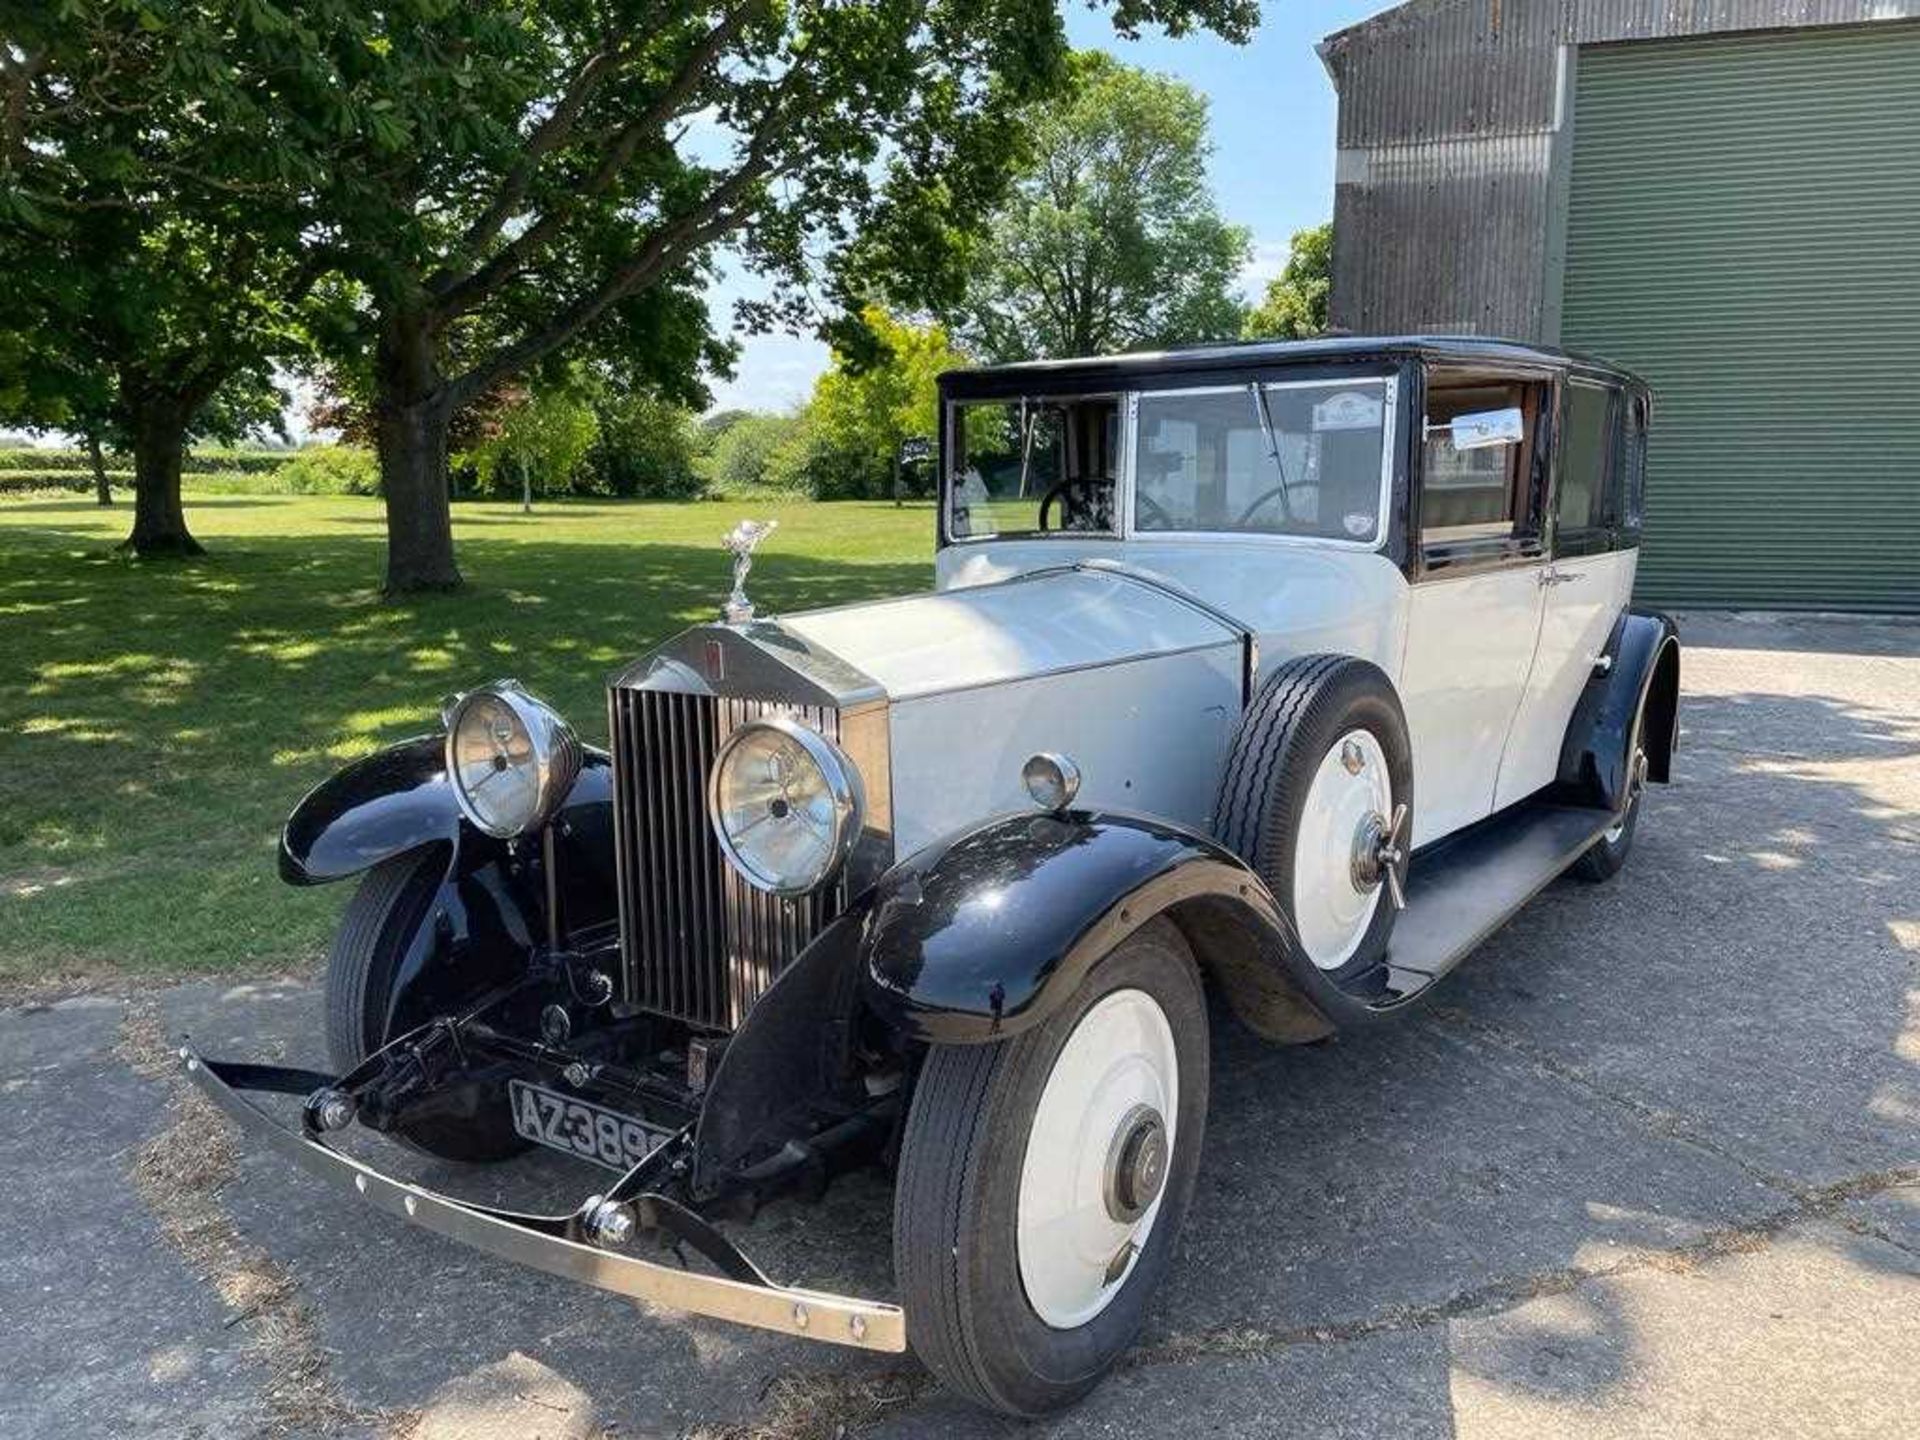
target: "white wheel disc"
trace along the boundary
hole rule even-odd
[[[1130,1222],[1114,1218],[1109,1206],[1109,1169],[1117,1138],[1144,1106],[1160,1118],[1166,1141],[1160,1184],[1171,1169],[1179,1093],[1178,1061],[1170,1025],[1157,1000],[1140,989],[1123,989],[1104,997],[1080,1019],[1056,1058],[1036,1108],[1025,1149],[1017,1203],[1016,1237],[1019,1271],[1029,1304],[1052,1329],[1074,1329],[1099,1315],[1123,1287],[1158,1216],[1164,1191],[1158,1190],[1144,1212]]]
[[[1384,750],[1370,730],[1353,729],[1335,741],[1315,771],[1301,813],[1295,846],[1292,883],[1294,916],[1304,951],[1319,969],[1335,970],[1352,959],[1372,922],[1384,888],[1379,882],[1363,886],[1354,875],[1356,843],[1370,817],[1391,817],[1393,810],[1392,785]]]

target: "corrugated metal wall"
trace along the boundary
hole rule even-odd
[[[1920,611],[1920,190],[1920,23],[1891,27],[1610,47],[1582,53],[1579,69],[1563,317],[1564,343],[1628,363],[1651,381],[1658,401],[1650,439],[1647,526],[1639,589],[1661,603]]]
[[[1553,341],[1559,335],[1557,205],[1566,170],[1566,125],[1573,103],[1563,86],[1563,47],[1604,42],[1920,18],[1920,0],[1412,0],[1327,39],[1322,52],[1339,91],[1332,324],[1363,332],[1463,330]]]
[[[1551,218],[1549,174],[1558,95],[1557,52],[1562,0],[1506,0],[1493,27],[1487,0],[1428,0],[1398,9],[1328,42],[1326,54],[1340,89],[1332,323],[1360,332],[1439,331],[1534,336],[1545,301],[1542,239]]]

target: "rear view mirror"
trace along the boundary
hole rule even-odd
[[[1454,417],[1448,426],[1453,448],[1457,451],[1467,451],[1521,443],[1524,437],[1524,418],[1520,407],[1509,407],[1497,410],[1464,414]]]

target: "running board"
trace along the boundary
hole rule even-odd
[[[1414,1000],[1450,971],[1579,857],[1618,818],[1605,810],[1535,801],[1527,801],[1414,855],[1408,868],[1407,908],[1397,919],[1384,963],[1352,983],[1348,993],[1374,1013],[1388,1012]]]

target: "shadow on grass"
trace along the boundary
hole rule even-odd
[[[272,846],[283,818],[305,790],[349,760],[434,725],[440,696],[500,676],[514,676],[558,707],[590,743],[605,742],[607,675],[684,626],[712,618],[731,578],[725,554],[714,545],[584,542],[528,532],[461,540],[461,560],[473,583],[459,594],[387,603],[370,582],[381,572],[378,534],[214,537],[208,558],[161,564],[130,563],[99,547],[100,533],[53,526],[0,531],[0,643],[8,680],[0,699],[0,971],[62,962],[218,969],[316,948],[335,904],[277,888]],[[754,567],[754,595],[768,613],[923,590],[931,583],[931,565],[861,555],[862,533],[844,559],[768,553]]]

